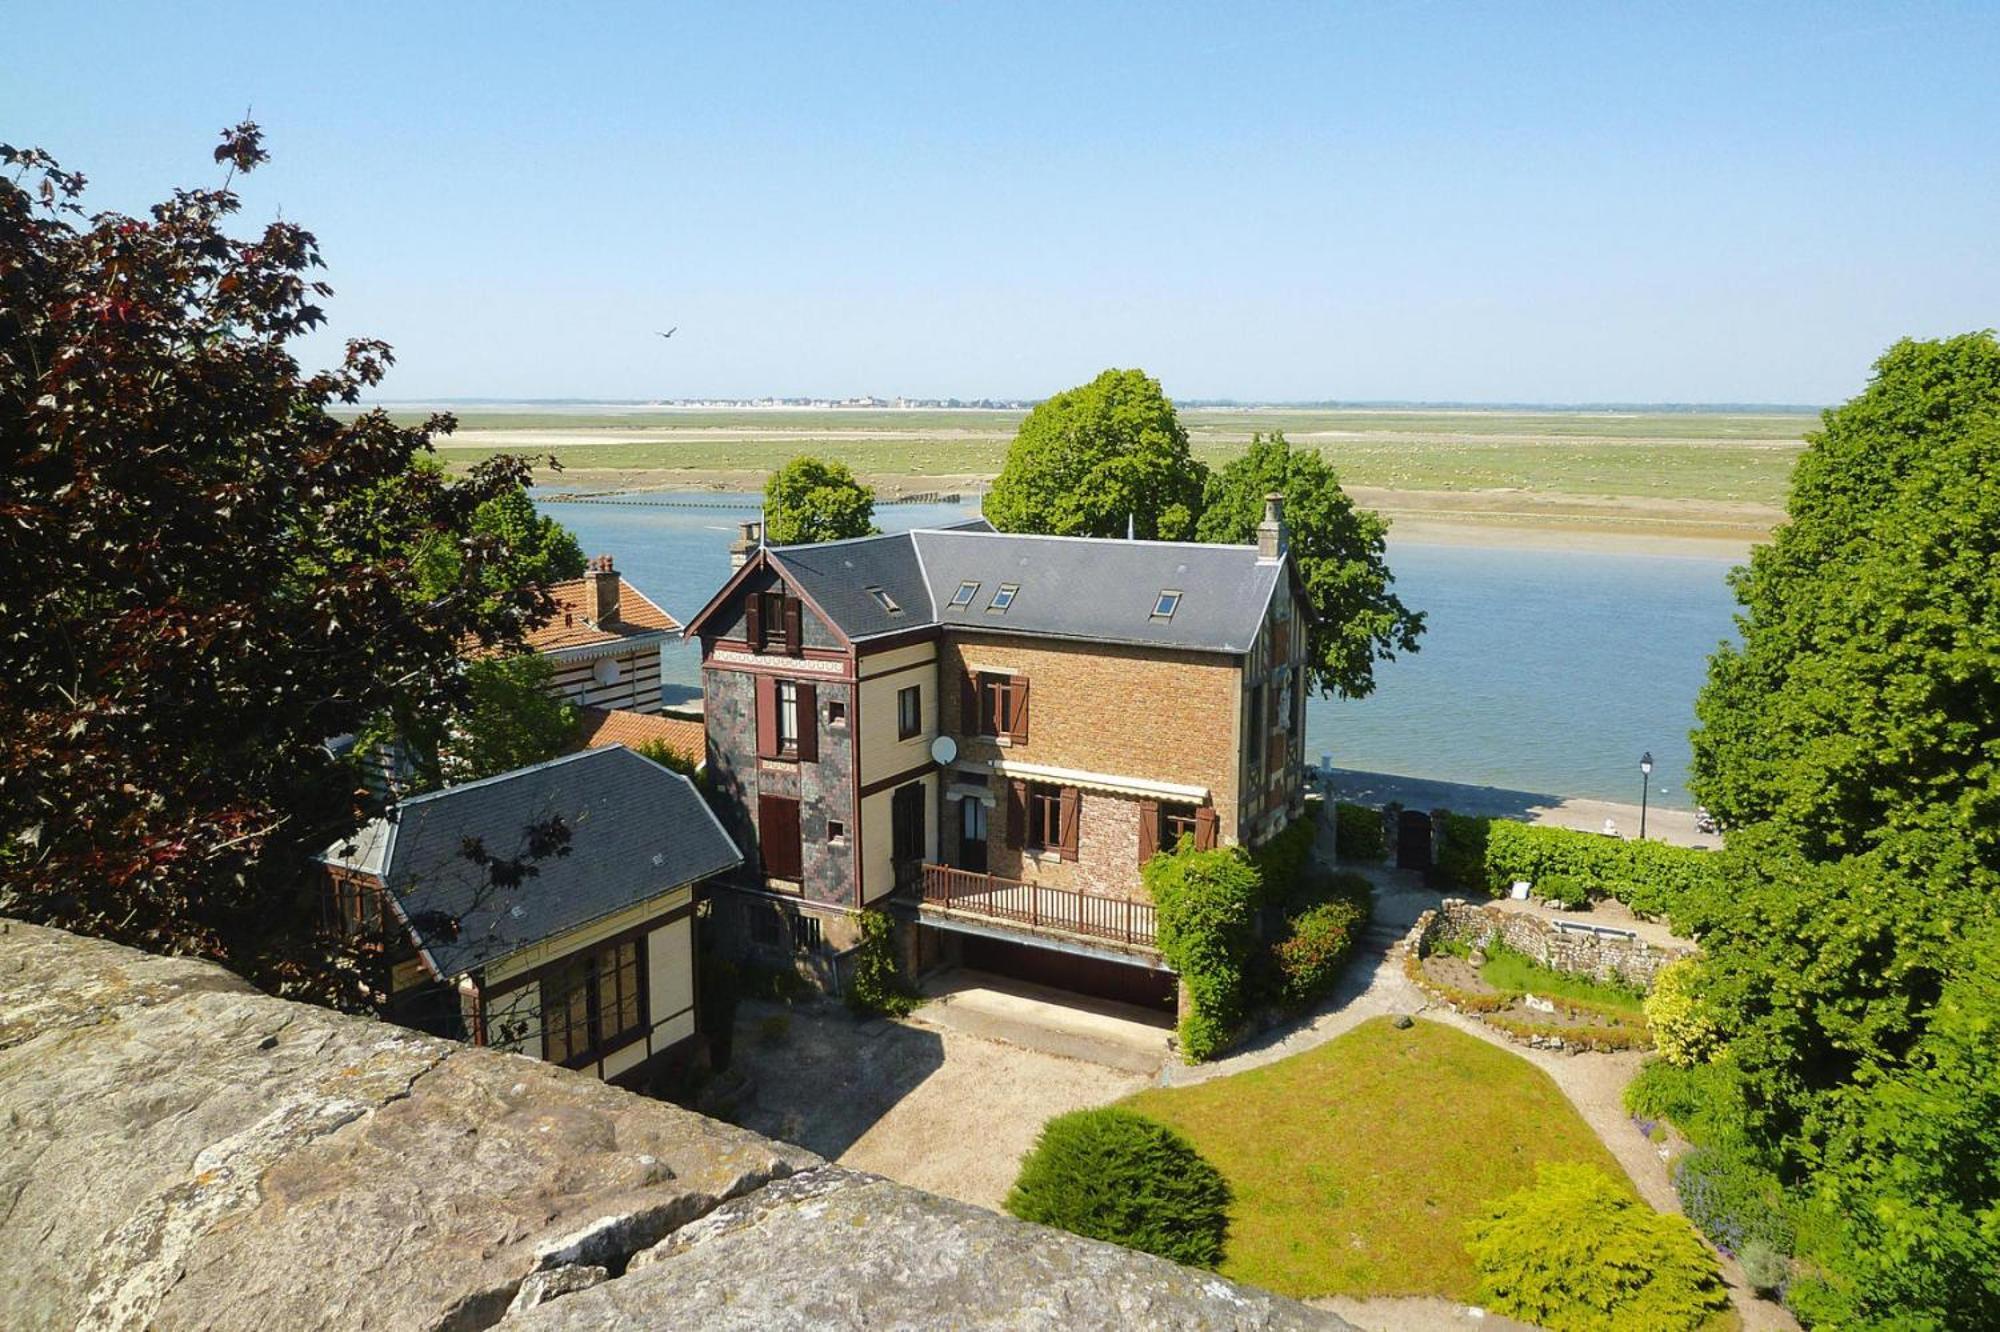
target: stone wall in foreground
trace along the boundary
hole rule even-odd
[[[0,921],[0,1322],[9,1328],[780,1328],[1013,1327],[1346,1328],[1332,1315],[1141,1254],[1034,1226],[826,1164],[811,1154],[528,1058],[461,1046],[264,995],[212,964],[156,957],[47,929]]]
[[[1691,948],[1657,945],[1636,937],[1557,928],[1552,920],[1502,907],[1447,897],[1433,917],[1430,928],[1415,932],[1422,937],[1419,951],[1426,951],[1431,937],[1447,937],[1484,949],[1496,940],[1554,970],[1588,976],[1599,981],[1649,988],[1658,972],[1671,963],[1693,954]]]

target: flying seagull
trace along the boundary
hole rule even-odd
[[[665,332],[656,334],[664,339],[670,339],[678,329],[677,325]]]

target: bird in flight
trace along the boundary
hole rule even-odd
[[[677,325],[665,332],[656,334],[664,339],[670,339],[678,329]]]

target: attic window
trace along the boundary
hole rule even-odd
[[[1018,590],[1018,584],[1004,583],[997,588],[989,604],[988,611],[1003,612],[1009,608]]]
[[[1159,595],[1152,612],[1152,618],[1170,619],[1176,611],[1183,593],[1179,590],[1162,590]]]
[[[881,606],[887,612],[893,614],[900,614],[902,609],[892,596],[883,588],[879,586],[870,586],[865,589]]]
[[[969,606],[974,599],[980,584],[976,581],[969,580],[961,582],[949,603],[950,608],[961,609]]]

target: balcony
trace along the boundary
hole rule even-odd
[[[1156,951],[1156,907],[1150,902],[1052,887],[933,864],[922,865],[921,904],[926,908],[1003,922],[1039,932],[1064,934]]]

